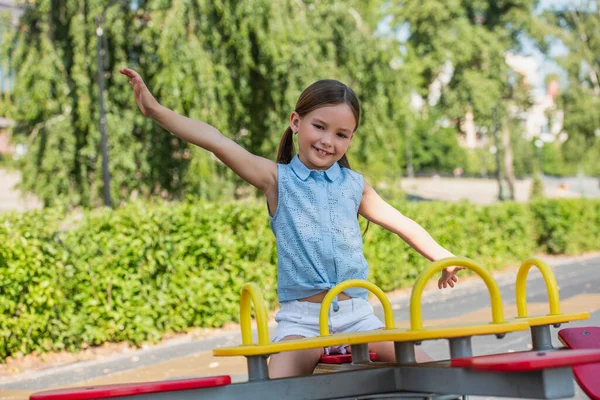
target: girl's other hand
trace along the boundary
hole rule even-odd
[[[135,71],[129,68],[121,68],[120,73],[128,77],[130,85],[133,87],[135,99],[143,115],[151,118],[160,105],[149,91],[140,75]]]
[[[465,268],[459,267],[447,267],[442,272],[442,277],[438,281],[438,289],[447,288],[449,285],[452,289],[458,281],[458,276],[457,278],[456,273]]]

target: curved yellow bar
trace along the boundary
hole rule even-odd
[[[395,325],[393,317],[392,307],[388,299],[380,288],[369,282],[362,280],[347,280],[337,285],[330,290],[324,298],[321,305],[319,319],[321,336],[328,336],[329,334],[328,314],[331,303],[338,294],[347,289],[354,287],[360,287],[368,290],[377,296],[383,307],[384,313],[385,329],[394,329]]]
[[[529,271],[532,266],[536,266],[540,271],[545,281],[547,290],[550,312],[548,315],[556,315],[561,314],[560,307],[560,303],[557,283],[553,273],[546,263],[536,258],[530,258],[522,263],[518,271],[516,283],[516,299],[518,314],[518,318],[528,317],[526,294],[526,281]]]
[[[465,268],[473,271],[479,275],[484,281],[490,294],[492,313],[492,322],[496,324],[504,323],[504,317],[502,301],[500,291],[496,282],[488,271],[474,261],[467,258],[457,257],[450,257],[431,263],[419,276],[416,281],[411,294],[410,312],[411,324],[411,330],[418,330],[423,329],[421,310],[421,301],[422,293],[426,284],[434,274],[450,266],[456,266]]]
[[[252,344],[251,318],[250,314],[252,304],[254,304],[258,333],[258,340],[261,345],[269,344],[270,342],[268,335],[268,316],[265,304],[259,288],[255,283],[246,283],[242,288],[241,295],[240,318],[240,322],[242,333],[242,341],[243,345],[248,345]]]

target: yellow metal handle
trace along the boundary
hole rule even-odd
[[[502,301],[500,291],[497,284],[489,272],[484,268],[469,258],[453,257],[436,261],[430,264],[418,277],[412,290],[410,308],[411,330],[418,330],[423,329],[421,309],[421,301],[422,293],[426,284],[434,274],[448,267],[453,266],[462,267],[473,271],[479,275],[484,281],[487,287],[490,296],[492,312],[492,323],[505,323],[504,318]]]
[[[394,329],[395,325],[393,315],[392,308],[389,300],[381,289],[372,283],[362,280],[347,280],[337,285],[329,291],[322,301],[319,319],[321,336],[326,336],[330,335],[329,331],[328,316],[330,306],[333,300],[338,294],[347,289],[354,287],[358,287],[366,289],[377,296],[383,306],[385,323],[386,329]]]
[[[531,258],[522,263],[518,271],[516,283],[516,300],[518,313],[518,317],[528,317],[526,294],[526,281],[529,271],[532,266],[536,266],[542,274],[546,285],[550,309],[550,313],[547,315],[556,315],[561,314],[558,288],[555,277],[551,270],[546,263],[539,259],[535,258]]]
[[[254,304],[258,333],[258,341],[261,345],[270,343],[268,335],[268,316],[265,304],[259,288],[255,283],[247,283],[242,287],[241,296],[240,317],[240,321],[242,333],[242,345],[252,345],[251,318],[250,313],[252,304]]]

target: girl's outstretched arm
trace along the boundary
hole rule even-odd
[[[129,78],[129,83],[133,87],[135,99],[143,115],[153,119],[169,132],[182,139],[205,149],[211,152],[244,180],[266,193],[276,190],[277,176],[277,166],[275,162],[255,155],[249,152],[230,139],[221,134],[217,129],[208,124],[182,116],[159,104],[149,91],[139,74],[134,70],[124,67],[120,72]]]
[[[454,255],[436,242],[426,230],[413,220],[405,216],[381,198],[373,188],[366,182],[364,184],[363,195],[359,209],[359,213],[368,220],[398,235],[407,243],[422,255],[431,261],[434,261],[450,257],[454,257]],[[444,270],[441,277],[438,281],[438,287],[440,288],[449,286],[454,288],[454,284],[459,279],[454,275],[462,268],[450,267]]]

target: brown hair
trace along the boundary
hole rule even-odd
[[[336,80],[319,80],[308,87],[302,92],[296,104],[295,111],[301,117],[321,107],[343,104],[347,104],[350,108],[356,120],[355,131],[358,126],[360,118],[360,106],[358,98],[352,89],[346,85]],[[289,164],[293,158],[295,154],[292,129],[289,126],[285,131],[280,142],[277,157],[277,163]],[[340,166],[350,169],[350,165],[345,153],[338,162]]]
[[[358,98],[352,89],[346,85],[336,80],[319,80],[308,87],[302,92],[296,104],[295,110],[301,118],[319,107],[347,104],[354,115],[356,122],[353,132],[357,129],[360,119],[360,106]],[[277,157],[277,163],[289,164],[293,158],[295,154],[292,129],[288,126],[283,135],[279,145]],[[352,169],[345,153],[337,163],[342,167]],[[363,234],[363,237],[369,229],[369,220]]]

